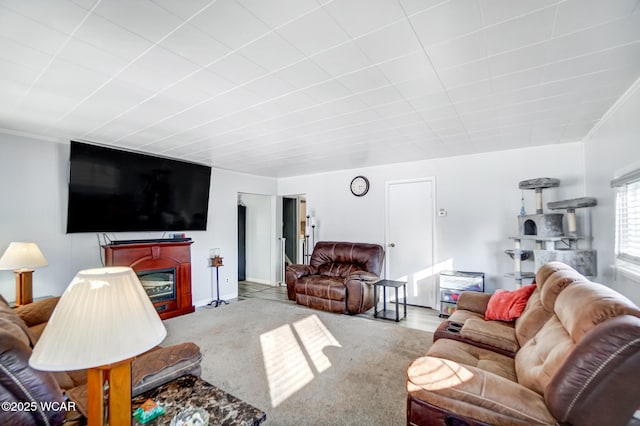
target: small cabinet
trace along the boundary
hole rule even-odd
[[[480,272],[452,271],[441,271],[439,278],[440,317],[449,316],[456,310],[458,298],[462,291],[471,291],[484,292],[484,273]]]

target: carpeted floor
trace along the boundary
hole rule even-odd
[[[199,345],[203,354],[202,378],[230,393],[266,411],[268,425],[400,425],[406,423],[405,410],[406,406],[405,371],[410,362],[426,352],[432,339],[432,333],[397,326],[393,324],[313,310],[290,303],[255,299],[249,299],[212,309],[199,307],[195,313],[164,321],[169,335],[163,345],[192,340]]]

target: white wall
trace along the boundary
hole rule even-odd
[[[640,81],[639,79],[619,101],[600,124],[585,141],[586,192],[588,196],[597,197],[598,205],[594,207],[592,215],[594,246],[598,251],[598,279],[603,283],[607,284],[628,297],[640,305],[640,282],[633,281],[621,274],[616,275],[612,266],[614,262],[615,227],[615,194],[610,185],[611,180],[624,172],[628,172],[630,167],[640,168]]]
[[[513,247],[508,237],[517,235],[521,196],[517,183],[521,180],[540,177],[552,177],[560,179],[560,187],[544,190],[544,202],[584,196],[584,167],[583,144],[573,143],[455,157],[280,179],[278,185],[278,194],[306,193],[308,211],[317,219],[317,240],[357,241],[385,244],[385,182],[426,177],[436,177],[436,209],[443,208],[448,211],[448,217],[438,217],[436,223],[436,264],[452,258],[454,269],[486,272],[487,292],[497,288],[513,288],[514,281],[502,276],[512,270],[512,262],[502,251]],[[361,199],[350,194],[349,185],[352,178],[360,173],[367,176],[371,184],[370,192]],[[526,208],[530,214],[535,211],[534,191],[525,191]],[[579,216],[579,226],[583,227],[585,217]]]
[[[37,241],[50,266],[34,271],[34,296],[60,295],[78,270],[101,265],[101,250],[96,234],[66,234],[67,185],[69,145],[4,134],[0,134],[0,192],[3,202],[0,211],[0,253],[4,252],[10,241]],[[195,240],[192,246],[192,292],[194,304],[201,305],[206,303],[212,298],[211,271],[208,265],[209,248],[219,247],[224,258],[224,265],[220,270],[220,296],[227,299],[237,297],[237,192],[249,192],[257,194],[276,194],[276,179],[267,178],[213,169],[212,177],[207,231],[195,231],[187,233]],[[7,300],[15,300],[14,278],[12,271],[0,271],[0,291]],[[160,238],[162,233],[120,233],[115,235],[119,239],[144,238]],[[231,282],[225,284],[227,276]]]

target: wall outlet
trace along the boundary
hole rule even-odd
[[[439,217],[445,217],[447,216],[447,212],[446,209],[439,209],[438,214]]]
[[[229,284],[229,279],[227,276],[225,279],[225,284]]]

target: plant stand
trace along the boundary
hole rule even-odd
[[[211,264],[210,266],[215,268],[216,272],[216,298],[207,304],[207,306],[214,307],[219,307],[222,303],[226,304],[230,304],[227,301],[220,299],[219,284],[219,267],[223,266],[222,257],[216,256],[210,259]],[[213,285],[213,277],[212,279],[212,287]]]

